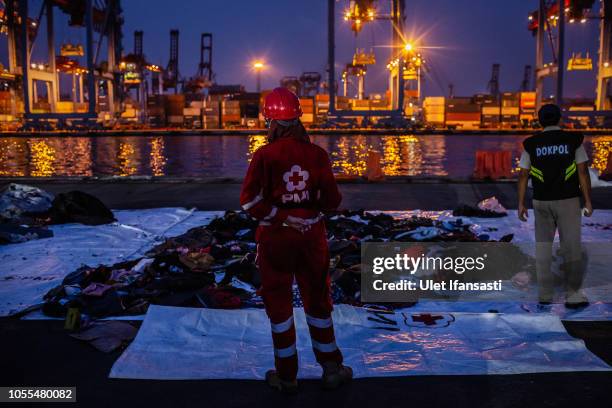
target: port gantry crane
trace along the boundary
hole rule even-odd
[[[375,0],[350,0],[349,7],[344,13],[344,19],[350,21],[352,30],[357,33],[361,30],[364,24],[376,20],[384,20],[390,22],[392,42],[391,51],[391,61],[388,66],[390,73],[390,89],[391,99],[390,110],[377,110],[357,111],[336,109],[336,95],[337,91],[335,65],[335,23],[336,13],[335,6],[336,0],[328,0],[328,81],[327,88],[329,92],[329,110],[328,117],[331,126],[345,122],[351,122],[354,117],[362,117],[365,123],[369,122],[370,117],[385,118],[378,122],[391,127],[407,127],[411,125],[404,115],[404,93],[405,75],[408,71],[407,62],[417,58],[416,52],[412,49],[412,45],[406,44],[403,38],[405,0],[390,0],[391,11],[389,15],[377,14]],[[418,62],[422,61],[418,54]]]
[[[566,23],[586,23],[590,20],[598,20],[600,25],[599,46],[599,55],[597,67],[597,80],[595,112],[581,112],[581,115],[612,117],[612,96],[609,91],[609,83],[612,78],[612,68],[610,60],[612,56],[612,0],[600,0],[599,13],[590,12],[596,0],[538,0],[538,9],[528,15],[528,28],[536,38],[535,88],[536,92],[536,108],[542,105],[544,79],[550,76],[555,77],[554,95],[557,104],[562,105],[563,100],[565,37],[565,29]],[[588,55],[584,58],[574,55],[568,62],[568,70],[587,70],[592,69],[592,63]],[[553,61],[544,63],[544,52],[546,44],[546,37],[548,37]],[[556,42],[553,37],[553,30],[556,26],[557,35]]]
[[[104,109],[111,114],[115,113],[117,94],[120,90],[119,83],[120,72],[117,68],[117,63],[121,55],[121,30],[123,21],[120,0],[43,0],[36,19],[30,17],[30,0],[4,0],[4,18],[3,22],[8,38],[9,73],[20,79],[24,111],[25,127],[37,127],[44,121],[55,120],[63,124],[67,120],[95,120],[97,116],[97,103],[100,98],[105,98]],[[55,9],[69,16],[69,26],[85,28],[85,47],[79,44],[65,44],[61,47],[60,56],[56,54],[54,14]],[[73,99],[71,112],[60,108],[59,76],[64,73],[73,75]],[[36,62],[32,60],[32,49],[40,36],[39,29],[43,16],[45,17],[47,47],[48,51],[46,61]],[[48,102],[44,104],[39,101],[37,89],[41,82],[46,88]],[[100,61],[101,45],[105,37],[107,45],[106,61]],[[86,65],[81,67],[77,57],[85,57]],[[86,81],[88,99],[86,104],[84,97],[84,87]],[[77,99],[77,76],[79,90]]]

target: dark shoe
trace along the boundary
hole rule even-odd
[[[565,307],[568,308],[573,309],[585,307],[589,305],[589,301],[587,297],[581,291],[577,291],[570,294],[568,293],[566,296]]]
[[[324,389],[332,390],[337,388],[346,383],[350,382],[353,376],[353,372],[351,368],[337,363],[329,362],[323,364],[322,385]]]
[[[289,394],[293,394],[297,393],[298,389],[298,384],[296,378],[292,381],[286,381],[281,379],[277,374],[276,370],[270,370],[266,372],[265,380],[270,387],[274,388],[283,393]]]

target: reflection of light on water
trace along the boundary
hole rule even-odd
[[[55,150],[44,141],[35,141],[29,143],[29,148],[31,156],[31,166],[32,164],[31,176],[38,177],[49,177],[55,174],[54,162],[55,160]]]
[[[69,139],[59,139],[59,143],[54,143],[56,146],[57,156],[57,162],[62,163],[63,168],[57,170],[59,174],[69,176],[91,176],[92,172],[91,143],[91,139],[87,138],[78,138],[73,140]]]
[[[150,164],[151,170],[153,176],[165,176],[164,168],[166,164],[166,158],[164,154],[164,141],[162,137],[154,137],[151,141]]]
[[[370,143],[365,136],[351,136],[338,138],[332,149],[331,154],[334,172],[345,175],[362,175],[366,172],[368,152],[372,150],[380,150],[382,154],[381,167],[386,176],[417,176],[421,175],[440,176],[448,175],[443,163],[446,158],[446,148],[444,139],[429,137],[419,138],[413,135],[400,135],[398,136],[387,136],[373,139],[374,144]]]
[[[592,144],[592,165],[595,169],[599,170],[600,174],[604,172],[608,165],[608,161],[610,157],[610,152],[612,152],[612,138],[606,138],[602,140],[594,140]]]
[[[19,162],[20,160],[25,161],[26,150],[23,145],[15,140],[5,139],[0,139],[0,176],[19,177],[23,177],[25,174]]]
[[[401,171],[401,166],[402,162],[401,155],[401,142],[395,137],[383,139],[383,158],[381,162],[384,175],[392,176],[399,175]]]
[[[118,156],[119,176],[130,176],[135,174],[137,170],[136,161],[134,156],[136,152],[134,147],[130,144],[126,143],[120,143],[119,148]]]
[[[425,136],[420,138],[422,149],[422,164],[419,169],[418,175],[435,176],[448,176],[448,172],[445,166],[445,163],[447,159],[446,139],[444,137],[432,136]]]
[[[265,135],[249,135],[248,138],[248,150],[247,155],[249,163],[251,159],[256,150],[257,150],[261,147],[267,144],[267,136]]]
[[[365,136],[344,136],[339,138],[336,144],[336,149],[331,152],[332,160],[332,166],[335,173],[346,175],[363,175],[366,169],[368,152],[373,146],[367,144]]]

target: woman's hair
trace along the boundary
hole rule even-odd
[[[275,141],[281,138],[295,138],[302,141],[307,142],[311,142],[305,128],[299,119],[290,122],[282,121],[272,120],[269,127],[268,132],[268,142],[270,143]]]

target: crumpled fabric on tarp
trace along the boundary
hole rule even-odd
[[[79,191],[70,191],[70,192],[58,194],[53,201],[52,205],[47,214],[50,224],[61,224],[74,222],[89,225],[98,225],[112,223],[116,220],[112,212],[97,198],[87,193]]]
[[[17,219],[24,213],[38,213],[46,211],[50,209],[54,199],[53,195],[41,189],[31,186],[21,184],[11,183],[0,195],[0,219]]]
[[[499,201],[495,196],[493,196],[478,202],[477,206],[480,210],[487,211],[491,211],[495,213],[500,214],[507,215],[507,210]]]
[[[570,336],[557,316],[512,314],[379,312],[345,305],[335,306],[333,314],[337,345],[343,350],[344,363],[352,367],[355,378],[421,375],[494,375],[551,372],[610,371],[610,367],[587,349],[583,341]],[[269,323],[264,310],[216,310],[151,306],[136,338],[113,365],[109,378],[176,380],[201,379],[263,379],[267,370],[273,366],[273,350],[269,333]],[[298,378],[318,378],[322,373],[313,355],[303,309],[294,309],[300,370]]]

